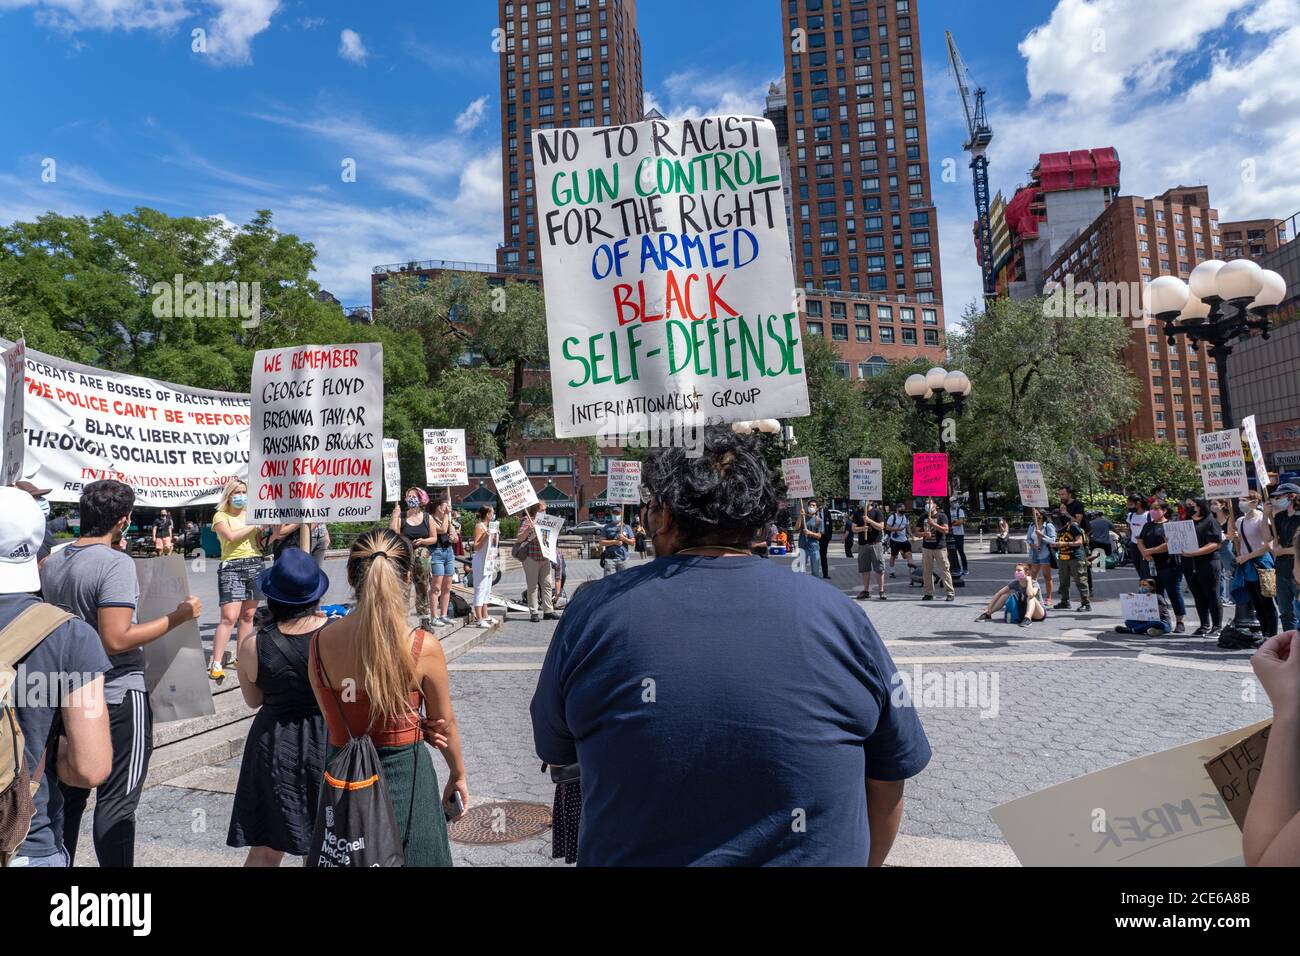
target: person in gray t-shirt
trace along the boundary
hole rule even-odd
[[[134,562],[115,546],[130,525],[135,493],[123,483],[105,479],[86,486],[80,499],[81,537],[47,559],[40,574],[44,600],[73,612],[96,630],[112,665],[104,684],[113,748],[112,769],[107,780],[96,789],[94,840],[99,866],[133,866],[135,812],[147,773],[152,747],[152,717],[144,680],[144,646],[199,615],[200,603],[191,595],[167,615],[144,623],[135,621],[138,591]],[[65,806],[64,841],[71,865],[89,790],[61,784]]]

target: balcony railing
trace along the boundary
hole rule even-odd
[[[442,260],[420,260],[391,264],[374,266],[372,272],[376,275],[425,272],[430,271],[454,271],[542,276],[541,269],[508,264],[501,266],[495,264]]]

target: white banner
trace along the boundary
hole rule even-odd
[[[1050,506],[1047,487],[1040,464],[1036,462],[1018,462],[1014,463],[1021,501],[1024,507],[1033,508],[1046,508]]]
[[[198,620],[191,620],[167,632],[163,637],[144,645],[145,678],[154,724],[215,714],[215,709]],[[136,615],[141,620],[151,620],[168,615],[191,595],[185,559],[178,555],[134,560],[140,597]]]
[[[484,580],[491,581],[494,577],[499,558],[500,530],[500,521],[494,521],[488,524],[488,536],[486,544],[483,565]]]
[[[25,349],[24,477],[39,486],[51,488],[50,501],[77,502],[86,483],[110,478],[132,486],[139,507],[170,507],[216,503],[225,484],[233,478],[247,479],[249,462],[250,396],[202,390],[82,365]],[[0,362],[7,395],[9,374]],[[0,339],[0,348],[13,345]]]
[[[539,129],[532,136],[557,438],[636,432],[680,423],[685,425],[807,416],[809,405],[782,182],[780,153],[775,126],[762,118],[730,116],[668,122],[658,120],[611,128]]]
[[[1198,435],[1198,459],[1204,488],[1207,499],[1226,498],[1231,499],[1245,496],[1249,489],[1240,429],[1228,429],[1215,432],[1203,432]]]
[[[534,523],[537,530],[539,546],[544,557],[553,563],[558,561],[558,539],[565,523],[564,516],[546,513],[540,513],[535,516]]]
[[[248,523],[262,525],[301,521],[324,522],[373,522],[381,517],[384,392],[382,345],[374,343],[331,346],[306,345],[256,352],[253,369],[253,418]]]
[[[383,454],[386,497],[386,502],[395,502],[399,500],[402,492],[401,485],[399,456],[399,440],[385,438],[383,444]]]
[[[467,486],[469,482],[467,467],[466,435],[464,430],[450,429],[425,429],[424,434],[426,481],[429,488],[450,488]]]
[[[1262,499],[1268,499],[1268,491],[1269,477],[1261,444],[1258,435],[1255,416],[1252,415],[1242,420],[1242,432],[1251,453],[1254,465],[1259,492]]]
[[[806,457],[787,459],[782,461],[782,469],[783,477],[787,487],[787,495],[791,498],[804,499],[812,497],[814,492],[810,468],[810,460]]]
[[[882,461],[878,459],[855,458],[849,460],[849,498],[855,501],[863,501],[878,502],[882,500],[883,490]]]
[[[1140,593],[1120,594],[1121,608],[1121,616],[1125,621],[1148,622],[1157,622],[1161,620],[1157,595]]]
[[[1195,527],[1195,522],[1189,520],[1168,522],[1165,525],[1165,532],[1169,555],[1185,555],[1199,548]]]
[[[2,425],[3,457],[0,463],[0,485],[8,486],[21,479],[24,459],[25,445],[23,432],[24,424],[25,366],[25,343],[21,340],[4,352],[5,383],[4,402]]]
[[[497,492],[508,515],[515,515],[539,501],[533,486],[525,471],[518,461],[510,461],[491,470],[491,477]]]
[[[641,504],[641,485],[642,465],[641,461],[618,460],[609,462],[609,480],[606,501],[611,504]]]

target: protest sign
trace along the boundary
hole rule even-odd
[[[484,580],[490,581],[494,578],[499,558],[500,530],[500,521],[494,521],[488,524],[488,535],[485,550],[483,565]]]
[[[1022,506],[1029,508],[1048,508],[1050,505],[1047,487],[1040,464],[1036,462],[1018,462],[1014,463]]]
[[[1125,621],[1148,622],[1157,622],[1161,620],[1157,595],[1153,594],[1134,593],[1120,594],[1121,608],[1121,616]]]
[[[539,236],[548,326],[556,436],[561,438],[645,431],[672,420],[687,425],[807,416],[809,404],[783,189],[777,133],[772,123],[761,118],[730,116],[671,121],[656,120],[609,128],[539,129],[533,133],[533,159],[536,164]]]
[[[491,470],[491,478],[507,514],[514,515],[537,503],[539,499],[528,476],[518,461],[510,461]]]
[[[1187,554],[1199,548],[1194,521],[1187,520],[1169,522],[1165,523],[1165,533],[1169,555],[1180,555]]]
[[[917,497],[946,497],[948,493],[948,456],[943,453],[922,453],[914,455],[913,486],[913,495]]]
[[[386,494],[385,498],[386,502],[397,502],[401,496],[400,464],[398,456],[399,448],[399,440],[385,438],[383,444],[383,457]]]
[[[253,423],[249,483],[248,523],[260,525],[302,521],[370,522],[380,519],[384,405],[383,356],[381,344],[354,344],[337,346],[304,345],[256,352],[253,371]]]
[[[641,483],[642,465],[641,461],[618,460],[609,462],[609,479],[606,499],[609,504],[641,504]]]
[[[206,660],[197,620],[191,620],[165,633],[163,637],[144,645],[145,681],[155,724],[215,714],[215,707],[210,688]],[[190,595],[185,559],[178,555],[134,560],[140,597],[136,612],[137,618],[143,622],[168,615]]]
[[[1239,828],[1243,827],[1248,809],[1262,770],[1272,723],[1270,722],[1260,729],[1227,748],[1223,752],[1205,764],[1205,768]]]
[[[24,440],[25,342],[21,340],[4,352],[5,382],[3,418],[2,423],[3,458],[0,462],[0,485],[11,485],[22,478],[25,444]]]
[[[1260,494],[1263,499],[1268,499],[1267,487],[1269,483],[1269,477],[1261,444],[1258,435],[1256,417],[1252,415],[1242,420],[1242,432],[1251,453]]]
[[[787,493],[789,497],[803,499],[813,497],[814,491],[810,468],[810,460],[806,457],[787,459],[782,461],[782,469],[783,477],[787,487]]]
[[[849,498],[855,501],[868,501],[877,502],[882,499],[883,493],[882,463],[880,459],[855,458],[849,460]]]
[[[1203,484],[1207,499],[1224,498],[1232,499],[1245,496],[1249,490],[1240,429],[1228,429],[1214,432],[1203,432],[1198,435],[1198,458]]]
[[[1227,806],[1206,774],[1204,764],[1260,728],[1261,724],[1123,763],[1049,788],[994,808],[990,814],[1024,866],[1117,866],[1130,867],[1242,865],[1241,833],[1234,824]]]
[[[449,488],[469,485],[465,431],[456,429],[431,430],[426,428],[424,436],[426,478],[427,485],[432,488]]]
[[[538,543],[544,558],[549,561],[554,562],[558,561],[558,539],[566,520],[562,515],[540,513],[534,517],[534,523],[537,529]]]
[[[85,485],[100,479],[114,479],[133,487],[136,507],[170,507],[216,503],[225,484],[233,478],[247,478],[249,461],[250,400],[248,395],[208,391],[90,367],[25,349],[24,443],[25,447],[24,476],[38,486],[53,489],[47,497],[56,502],[77,502]],[[8,401],[8,363],[0,362]],[[0,340],[0,348],[13,344]]]

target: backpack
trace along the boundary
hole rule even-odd
[[[1013,592],[1008,597],[1004,605],[1004,623],[1019,624],[1023,618],[1024,612],[1021,606],[1019,595]]]
[[[44,751],[33,773],[26,765],[24,737],[12,701],[10,691],[17,678],[16,664],[73,615],[50,604],[40,603],[26,609],[0,632],[0,865],[6,865],[26,839],[35,810],[34,799],[46,764]]]
[[[339,692],[332,689],[319,654],[318,634],[312,638],[312,651],[321,688],[330,688],[339,713],[350,739],[326,765],[314,825],[310,850],[303,864],[308,867],[371,868],[405,866],[406,841],[402,839],[377,750],[368,731],[359,736],[354,736],[342,709]],[[407,837],[409,841],[411,818],[408,814]],[[418,760],[418,749],[412,748],[413,757]],[[414,786],[413,782],[411,813],[414,805]]]

